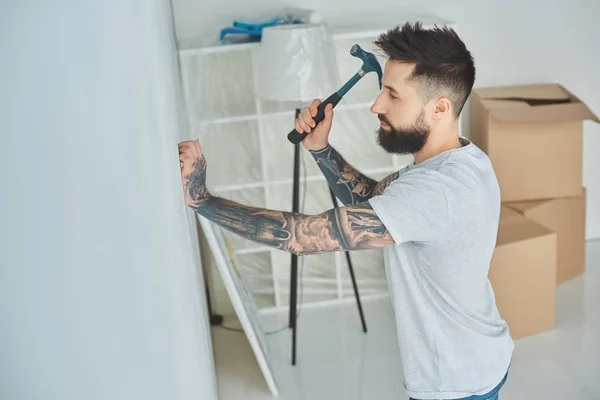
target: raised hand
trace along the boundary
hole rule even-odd
[[[186,141],[179,144],[179,157],[181,165],[181,174],[184,193],[185,204],[192,208],[197,208],[211,196],[206,187],[206,176],[207,164],[198,141]]]
[[[310,106],[304,108],[297,118],[295,127],[298,132],[307,134],[302,143],[305,148],[309,150],[317,150],[325,148],[328,144],[328,136],[332,126],[333,112],[332,104],[328,104],[325,110],[324,120],[317,124],[313,119],[317,114],[317,109],[321,102],[320,100],[315,99]]]

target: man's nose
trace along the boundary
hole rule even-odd
[[[385,111],[383,107],[383,103],[381,100],[381,93],[376,99],[370,109],[371,112],[377,114],[385,114]]]

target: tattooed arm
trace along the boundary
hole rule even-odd
[[[203,200],[190,205],[196,212],[220,226],[249,240],[298,255],[309,255],[335,251],[367,249],[387,246],[393,244],[392,238],[368,203],[333,209],[317,215],[309,215],[280,211],[261,209],[244,205],[210,195]]]
[[[381,195],[386,188],[400,175],[397,171],[378,182],[365,176],[349,165],[335,149],[329,145],[323,149],[315,151],[311,150],[310,151],[327,180],[330,186],[338,198],[342,200],[345,204],[355,204],[365,202],[371,197]]]
[[[183,163],[182,176],[186,204],[198,213],[216,224],[249,240],[298,255],[309,255],[335,251],[363,249],[384,247],[393,244],[393,239],[368,203],[357,204],[349,207],[336,208],[317,215],[309,215],[280,211],[262,209],[243,205],[224,199],[210,195],[205,185],[206,175],[206,162],[197,142],[180,143],[180,159]]]
[[[332,126],[333,110],[331,104],[326,106],[324,119],[318,125],[313,119],[321,102],[316,98],[309,107],[305,107],[297,117],[296,126],[297,131],[305,134],[302,144],[311,153],[327,180],[330,187],[336,196],[346,205],[364,202],[372,196],[372,191],[378,182],[365,176],[349,165],[334,148],[329,145],[328,138]]]
[[[373,196],[373,191],[378,182],[362,174],[346,162],[343,158],[331,145],[327,145],[326,147],[320,150],[309,150],[327,180],[330,187],[338,198],[345,204],[355,204],[364,202]]]
[[[343,158],[328,142],[329,133],[332,126],[333,110],[331,104],[327,105],[323,121],[318,124],[313,119],[321,102],[316,98],[309,107],[305,107],[297,117],[296,126],[296,131],[307,134],[302,142],[304,147],[311,153],[327,180],[330,187],[334,193],[345,205],[362,203],[375,195],[381,194],[385,188],[394,180],[389,177],[380,183],[362,174],[346,162]]]

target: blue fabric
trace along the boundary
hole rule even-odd
[[[499,400],[499,392],[502,387],[505,383],[507,379],[508,375],[508,371],[502,380],[494,389],[487,393],[482,395],[475,395],[463,398],[457,399],[453,399],[456,400]],[[416,399],[410,398],[409,400],[418,400]]]

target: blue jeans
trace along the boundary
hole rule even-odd
[[[492,395],[492,397],[485,398],[485,400],[499,400],[499,393],[495,393],[497,394]],[[412,398],[411,398],[408,400],[417,400]],[[459,400],[463,400],[461,399],[456,399]],[[482,400],[484,400],[483,398]]]
[[[491,391],[483,395],[475,395],[464,398],[458,399],[454,399],[457,400],[499,400],[499,392],[502,387],[506,381],[507,380],[508,372],[507,373],[499,384]],[[418,400],[416,399],[410,398],[409,400]]]
[[[497,391],[496,394],[495,394],[490,397],[485,398],[481,398],[481,400],[499,400],[499,394]],[[409,400],[418,400],[416,399],[410,398]],[[471,398],[469,396],[469,398],[465,398],[464,400],[469,399]],[[462,400],[464,399],[455,399],[458,400]]]

